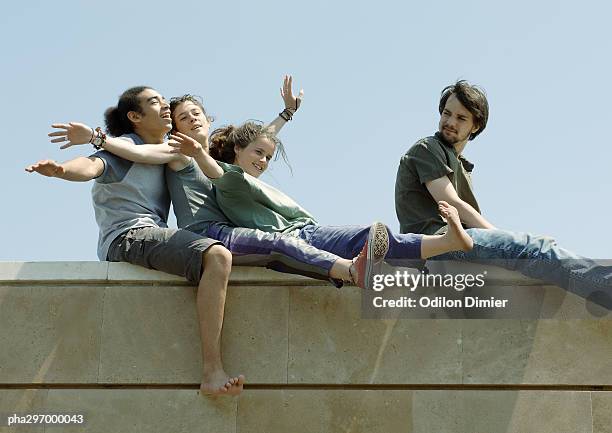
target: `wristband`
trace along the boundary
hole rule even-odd
[[[286,121],[288,122],[288,121],[292,120],[293,114],[293,113],[290,108],[286,108],[278,115]]]
[[[106,142],[106,134],[102,131],[100,127],[95,128],[95,136],[92,135],[92,140],[91,138],[90,142],[96,150],[101,150]]]

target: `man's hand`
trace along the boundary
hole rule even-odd
[[[208,137],[205,138],[206,142],[204,146],[202,145],[196,140],[180,132],[175,133],[170,135],[171,140],[168,141],[168,145],[174,148],[171,152],[174,153],[180,153],[184,155],[192,157],[196,157],[201,154],[208,150]]]
[[[285,75],[284,79],[283,86],[280,90],[281,96],[283,99],[286,108],[294,112],[298,109],[301,104],[304,94],[303,88],[301,89],[298,96],[294,97],[292,90],[292,75]]]
[[[65,174],[65,170],[63,166],[52,160],[42,160],[38,162],[25,168],[26,171],[30,173],[36,172],[42,175],[49,177],[57,177],[62,178]]]
[[[74,122],[70,122],[67,124],[58,123],[50,125],[54,128],[60,129],[59,131],[55,131],[48,134],[49,137],[58,137],[51,140],[52,143],[58,143],[67,142],[60,147],[60,149],[65,149],[74,145],[88,144],[93,136],[93,129],[85,124]]]

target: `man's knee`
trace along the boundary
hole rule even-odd
[[[232,264],[232,255],[230,251],[223,246],[218,244],[212,246],[205,251],[203,255],[203,264],[205,268],[215,268],[221,270],[230,271]]]

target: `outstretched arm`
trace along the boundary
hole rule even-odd
[[[65,180],[81,182],[88,181],[101,175],[104,170],[104,163],[100,158],[92,157],[79,157],[60,164],[52,160],[42,160],[25,168],[26,171],[30,173],[36,172],[44,176],[61,178]]]
[[[208,153],[208,137],[206,137],[206,141],[203,146],[196,140],[186,135],[179,132],[177,132],[169,137],[173,138],[168,144],[172,147],[172,151],[174,154],[179,153],[194,158],[196,162],[204,174],[211,179],[215,179],[221,177],[224,173],[223,169],[220,166]]]
[[[153,164],[164,164],[177,159],[176,153],[172,152],[174,148],[165,143],[159,144],[152,144],[136,145],[126,140],[114,137],[108,137],[102,147],[104,149],[124,159],[138,163]],[[60,148],[65,149],[74,145],[79,145],[91,143],[95,133],[93,129],[83,123],[71,122],[66,124],[53,124],[52,127],[59,130],[48,134],[53,143],[64,143]]]
[[[477,211],[469,204],[462,200],[458,195],[447,176],[442,177],[428,182],[424,184],[436,202],[445,201],[457,208],[461,221],[466,224],[469,228],[475,228],[494,229],[495,227],[489,222]]]
[[[294,114],[300,106],[304,95],[303,89],[301,89],[297,97],[294,97],[292,90],[292,75],[285,75],[283,85],[280,90],[281,96],[284,102],[285,108],[282,115],[280,115],[270,123],[267,127],[271,132],[272,134],[276,135],[280,130]]]

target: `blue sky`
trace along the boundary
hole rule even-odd
[[[465,154],[475,164],[474,187],[484,215],[499,228],[552,235],[566,248],[596,258],[610,258],[612,239],[609,228],[612,154],[608,129],[612,116],[610,43],[612,35],[608,21],[612,8],[608,2],[524,1],[362,2],[206,2],[184,1],[172,8],[168,2],[11,2],[4,5],[0,25],[3,61],[1,118],[4,132],[0,176],[3,198],[0,261],[67,260],[96,260],[97,231],[90,199],[91,183],[72,183],[23,172],[25,166],[45,157],[62,161],[91,152],[86,146],[61,151],[46,138],[51,122],[81,121],[92,126],[102,125],[104,112],[127,87],[142,84],[152,86],[168,97],[188,92],[201,95],[219,125],[254,119],[271,120],[283,107],[278,91],[284,73],[293,73],[296,85],[305,89],[304,105],[282,133],[294,174],[279,160],[262,179],[282,189],[316,216],[321,224],[367,224],[378,219],[398,230],[393,201],[395,176],[400,156],[418,139],[436,131],[439,90],[458,79],[467,79],[486,88],[491,108],[490,121],[484,133],[468,145]]]

